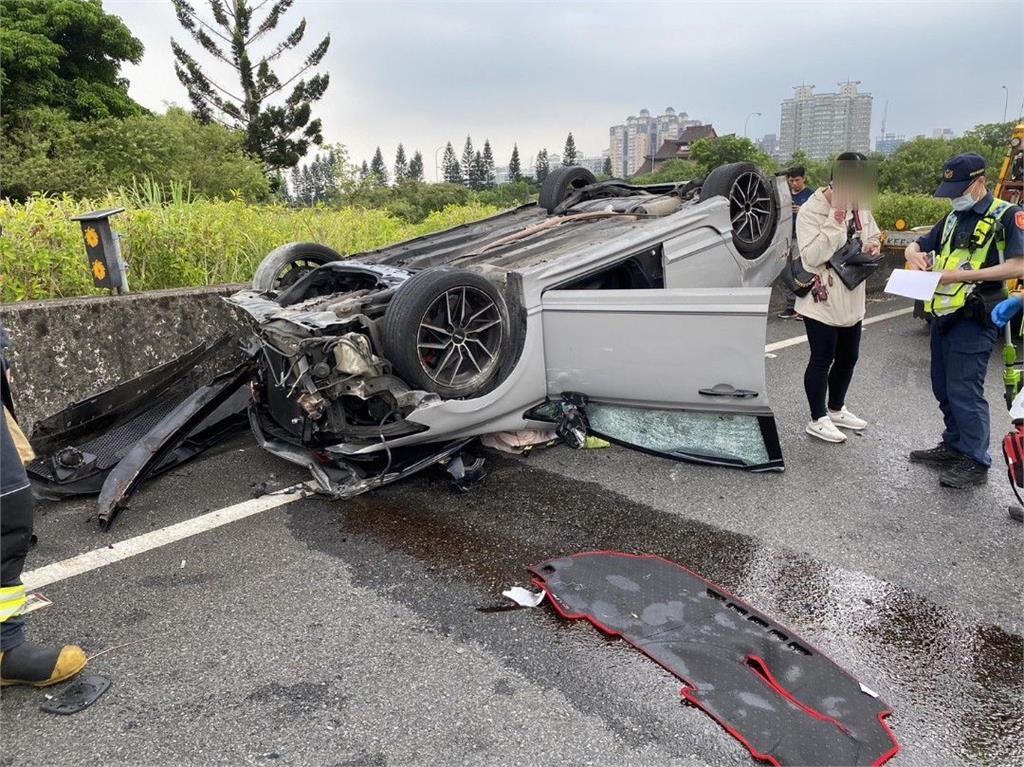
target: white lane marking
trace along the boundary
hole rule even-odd
[[[912,313],[914,307],[907,307],[901,309],[895,310],[870,317],[865,319],[862,324],[866,326],[897,317]],[[768,344],[764,347],[766,353],[801,344],[807,341],[806,335],[799,336]]]
[[[22,580],[28,590],[32,590],[85,573],[248,517],[282,506],[308,496],[308,485],[301,484],[207,513],[200,516],[134,537],[23,573]]]

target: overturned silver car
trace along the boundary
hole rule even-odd
[[[27,468],[38,496],[49,498],[98,493],[98,520],[107,527],[143,481],[197,455],[248,421],[260,444],[272,453],[309,469],[323,492],[347,498],[440,462],[462,488],[482,476],[481,461],[465,449],[479,435],[526,429],[554,431],[575,446],[589,435],[675,459],[756,470],[779,470],[784,466],[764,380],[764,339],[771,284],[786,262],[791,228],[788,187],[745,162],[718,167],[702,181],[641,186],[615,180],[598,183],[585,168],[559,167],[544,182],[539,201],[480,221],[346,259],[320,244],[292,242],[269,253],[253,277],[253,287],[225,299],[239,311],[245,350],[241,364],[199,387],[196,373],[225,347],[231,334],[74,404],[36,424],[31,440],[42,457]]]
[[[337,497],[350,497],[437,462],[447,462],[456,480],[468,469],[457,456],[470,439],[490,432],[553,427],[572,415],[590,432],[616,443],[683,460],[762,470],[781,470],[783,463],[764,380],[764,341],[770,286],[786,261],[791,230],[788,188],[747,162],[718,167],[700,182],[638,186],[615,180],[599,182],[583,168],[559,167],[545,182],[538,202],[452,229],[347,258],[321,245],[294,242],[270,253],[258,269],[252,287],[226,299],[247,315],[253,332],[248,348],[254,364],[249,421],[261,445],[284,459],[309,467],[323,490]]]

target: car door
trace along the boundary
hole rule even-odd
[[[766,322],[770,292],[767,288],[604,290],[549,290],[542,296],[542,318],[548,402],[577,401],[586,416],[590,432],[614,442],[677,459],[762,470],[783,468],[776,427],[766,391],[764,366]],[[547,407],[548,420],[557,420],[558,407]]]

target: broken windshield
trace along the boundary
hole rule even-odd
[[[585,409],[591,430],[596,434],[646,450],[678,457],[687,457],[752,466],[767,464],[771,458],[763,435],[758,416],[675,410],[654,410],[590,402]]]

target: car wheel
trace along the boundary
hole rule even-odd
[[[280,246],[268,253],[257,268],[252,280],[252,288],[261,292],[272,291],[280,291],[292,285],[309,272],[328,262],[342,260],[343,256],[329,247],[316,243],[294,242]]]
[[[498,289],[490,282],[475,272],[447,267],[433,267],[418,273],[402,284],[386,309],[382,337],[385,353],[400,376],[411,386],[436,393],[450,399],[474,397],[486,392],[495,382],[509,354],[510,345],[510,324],[506,305]]]
[[[729,201],[729,213],[732,224],[734,246],[743,256],[750,259],[756,258],[764,252],[774,236],[778,219],[778,203],[771,181],[752,163],[741,162],[723,165],[711,171],[702,183],[700,196],[702,201],[714,196],[723,196]]]
[[[577,166],[561,166],[551,171],[542,183],[539,195],[538,204],[549,212],[553,212],[571,193],[580,188],[596,183],[596,178],[592,172],[585,168]]]

